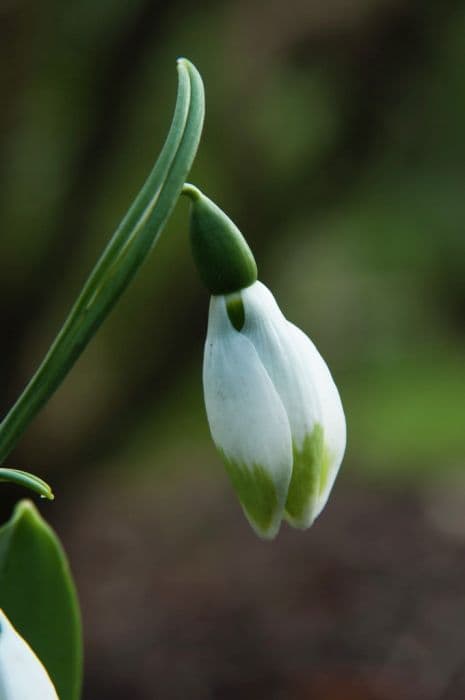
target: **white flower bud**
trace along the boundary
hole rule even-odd
[[[295,527],[308,528],[326,504],[344,454],[346,437],[345,419],[339,395],[326,364],[308,337],[283,316],[270,291],[259,281],[236,294],[213,296],[211,300],[203,372],[206,409],[213,440],[224,457],[230,477],[249,521],[260,536],[272,539],[277,533],[283,518]],[[237,313],[238,293],[242,304],[241,314]]]

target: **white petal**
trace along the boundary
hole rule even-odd
[[[288,322],[280,310],[271,292],[260,281],[242,291],[245,315],[245,322],[241,332],[252,342],[284,405],[290,423],[293,442],[297,449],[301,448],[305,439],[322,420],[322,412],[312,370],[307,354],[302,352],[301,344],[296,344]]]
[[[250,340],[232,326],[227,312],[224,296],[211,297],[208,333],[205,348],[203,377],[205,398],[208,419],[213,440],[227,461],[231,478],[235,486],[248,519],[260,535],[273,538],[279,528],[282,516],[292,469],[292,447],[289,423],[282,403]],[[266,496],[267,480],[273,487],[276,501],[271,510]],[[245,482],[238,482],[237,477],[239,473]]]
[[[341,463],[345,447],[345,420],[338,392],[325,362],[309,338],[299,329],[287,321],[277,305],[271,293],[262,283],[258,282],[242,292],[244,304],[245,320],[242,332],[254,345],[283,403],[290,423],[294,452],[294,466],[288,504],[290,511],[285,518],[297,527],[308,527],[323,508],[327,500]]]
[[[4,613],[0,609],[0,700],[59,700],[55,689],[44,667],[29,646],[13,627]]]
[[[295,345],[303,360],[311,373],[315,389],[317,393],[321,412],[321,422],[323,429],[324,461],[323,471],[320,475],[319,494],[313,515],[314,519],[319,515],[326,504],[341,464],[344,455],[346,444],[346,423],[343,409],[339,393],[326,363],[312,342],[298,327],[289,323],[289,331]]]

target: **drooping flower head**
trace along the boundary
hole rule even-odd
[[[285,318],[271,293],[257,278],[253,256],[243,236],[223,212],[192,186],[186,186],[192,199],[191,238],[194,255],[202,278],[212,293],[204,358],[203,377],[206,410],[212,437],[225,462],[228,473],[249,522],[260,536],[270,539],[276,536],[283,518],[294,527],[308,528],[326,504],[344,454],[346,438],[345,420],[339,394],[326,364],[309,338]]]

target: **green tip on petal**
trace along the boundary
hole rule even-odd
[[[324,444],[324,434],[322,426],[316,424],[311,434],[306,437],[302,446],[299,450],[293,448],[294,458],[292,475],[287,497],[284,516],[287,522],[294,527],[304,529],[311,526],[315,518],[316,507],[318,499],[325,486],[328,472],[327,456]]]
[[[223,454],[225,465],[232,484],[247,518],[252,527],[259,537],[270,540],[275,538],[279,530],[283,513],[283,505],[276,486],[268,472],[258,464],[249,467],[235,463],[227,459]]]
[[[204,283],[211,293],[216,295],[233,293],[251,285],[257,280],[257,269],[254,257],[243,235],[232,221],[220,208],[193,185],[186,183],[183,188],[183,193],[191,199],[192,205],[190,227],[190,233],[193,256],[201,278]]]

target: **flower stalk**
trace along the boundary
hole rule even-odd
[[[16,402],[0,424],[0,464],[7,457],[28,425],[64,379],[134,276],[155,244],[178,199],[198,148],[204,119],[204,92],[201,78],[195,67],[185,59],[179,59],[178,64],[178,92],[175,110],[170,130],[163,148],[155,165],[146,182],[107,246],[84,286],[61,329],[40,366]]]

